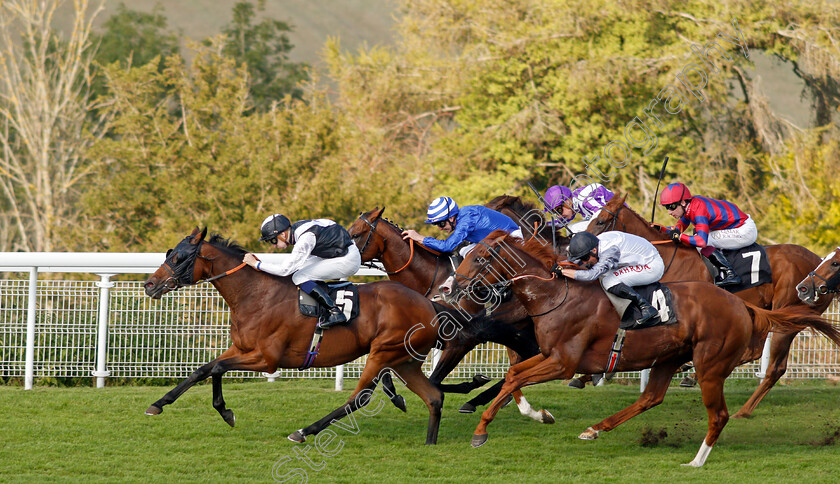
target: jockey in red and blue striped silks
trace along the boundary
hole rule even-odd
[[[693,223],[695,230],[695,235],[690,236],[684,233],[680,237],[681,242],[703,249],[709,245],[709,236],[710,232],[737,228],[742,226],[750,217],[731,202],[694,195],[685,210],[685,214],[678,221],[675,227],[682,233]],[[706,251],[711,253],[711,248]]]

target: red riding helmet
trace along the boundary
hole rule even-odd
[[[666,205],[680,202],[684,200],[688,200],[692,198],[692,196],[688,188],[682,183],[670,183],[662,192],[660,196],[660,205]]]

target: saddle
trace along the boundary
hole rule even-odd
[[[641,317],[641,313],[635,305],[631,305],[629,300],[619,298],[605,290],[605,293],[612,303],[621,317],[620,329],[628,330],[632,330],[662,325],[672,324],[677,322],[676,310],[673,301],[671,292],[669,288],[659,282],[650,284],[641,286],[635,286],[632,288],[648,301],[659,312],[660,320],[640,326],[635,325],[635,321]]]
[[[719,249],[741,279],[741,283],[737,285],[720,286],[724,289],[731,293],[736,293],[754,287],[773,282],[770,264],[763,246],[756,243],[754,243],[746,247],[738,249]],[[717,278],[717,270],[705,257],[704,260],[712,275]]]
[[[359,304],[358,287],[351,282],[347,281],[329,281],[325,283],[320,281],[316,283],[324,288],[336,304],[342,311],[349,321],[355,318],[359,315]],[[315,299],[305,292],[299,289],[299,308],[302,315],[316,318],[320,321],[326,319],[329,314],[328,310],[320,305]]]

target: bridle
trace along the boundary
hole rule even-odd
[[[501,301],[505,291],[516,281],[528,278],[535,278],[544,281],[550,281],[556,279],[558,272],[552,269],[550,278],[543,277],[533,274],[527,274],[517,275],[508,279],[500,278],[495,282],[489,284],[483,281],[481,284],[484,289],[489,289]],[[479,258],[478,262],[482,264],[474,276],[470,277],[460,274],[456,271],[453,275],[468,281],[463,292],[470,294],[475,294],[478,290],[473,288],[480,280],[484,279],[485,274],[492,273],[497,276],[501,276],[491,265],[491,259]],[[535,315],[528,314],[529,317],[536,317],[545,315],[559,308],[566,300],[569,293],[568,278],[564,278],[566,289],[565,294],[562,300],[556,305],[547,311]],[[503,260],[498,248],[489,245],[483,241],[477,242],[485,247],[495,256]],[[460,297],[455,301],[460,300]]]
[[[840,292],[840,288],[837,287],[840,282],[840,270],[839,270],[827,280],[824,277],[817,274],[816,269],[810,272],[807,277],[811,282],[811,289],[815,294],[819,293],[820,294],[836,293]],[[816,279],[822,280],[823,284],[817,286]]]
[[[169,277],[160,284],[173,291],[186,286],[193,285],[203,282],[210,282],[234,273],[245,266],[245,262],[232,269],[206,279],[194,281],[194,267],[198,258],[209,261],[212,269],[212,264],[215,258],[206,257],[200,254],[200,247],[205,243],[203,239],[197,244],[189,244],[189,249],[182,251],[174,251],[183,244],[192,240],[192,236],[188,236],[174,249],[169,249],[166,254],[166,259],[162,265]],[[183,253],[185,256],[180,261],[174,262],[174,257]]]

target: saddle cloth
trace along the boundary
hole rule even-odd
[[[612,303],[621,316],[620,328],[625,330],[638,329],[661,325],[672,324],[677,322],[676,312],[671,292],[669,288],[659,282],[646,285],[633,287],[633,289],[648,301],[659,313],[661,321],[647,324],[640,326],[635,326],[635,321],[641,317],[640,311],[627,300],[619,298],[608,292],[604,291]]]
[[[325,288],[332,299],[345,315],[349,321],[355,318],[359,315],[359,302],[358,287],[354,284],[350,282],[325,283],[321,282],[317,282],[321,287]],[[313,297],[299,289],[299,306],[301,314],[305,316],[315,317],[319,320],[325,319],[329,313],[327,309],[322,307]]]
[[[756,243],[754,243],[746,247],[739,249],[721,249],[722,254],[730,263],[735,271],[741,278],[742,284],[722,286],[720,287],[731,293],[736,293],[757,286],[772,282],[772,275],[770,265],[764,247]],[[717,270],[706,260],[711,274],[717,279]]]

